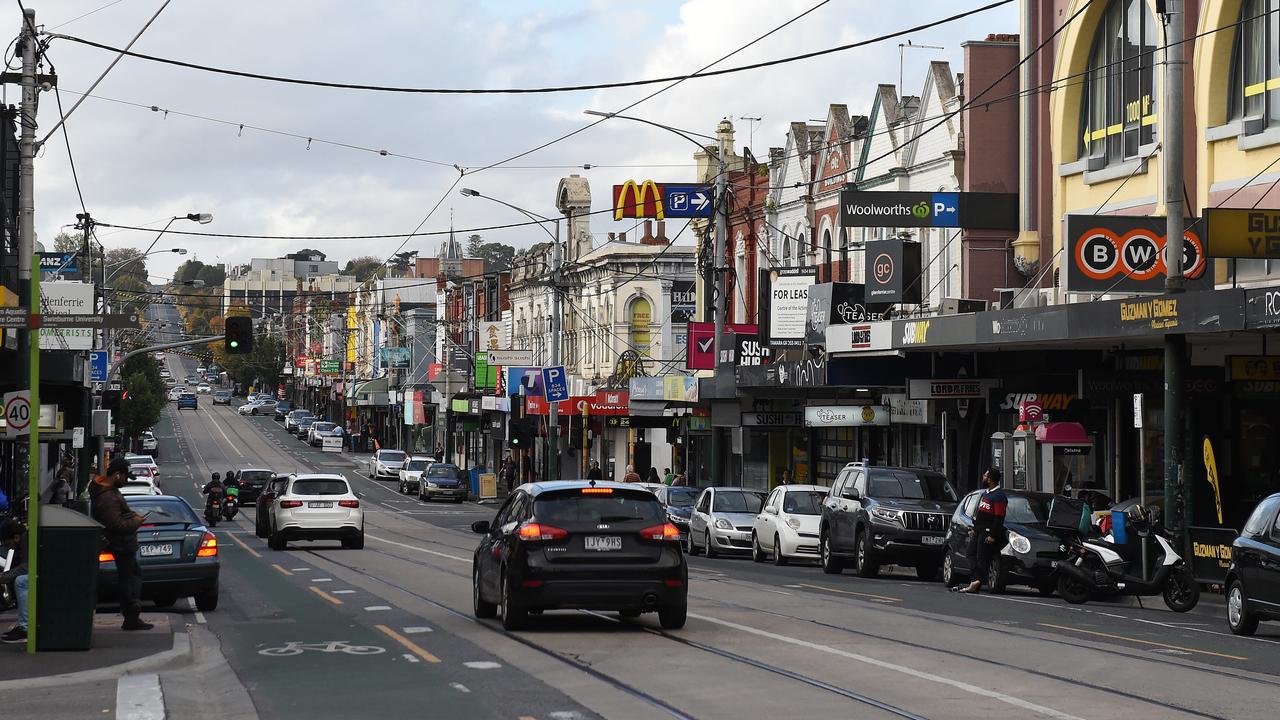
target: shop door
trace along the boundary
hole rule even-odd
[[[642,478],[646,478],[652,461],[652,451],[651,444],[646,441],[637,441],[634,445],[634,454],[633,463],[635,470]]]

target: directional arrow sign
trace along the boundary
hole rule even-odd
[[[668,218],[707,218],[713,216],[714,206],[714,192],[712,187],[708,185],[685,185],[663,184],[664,215]]]
[[[26,328],[28,325],[28,309],[23,307],[0,307],[0,328]]]
[[[66,328],[70,327],[93,328],[136,328],[140,326],[138,314],[45,314],[40,316],[33,316],[33,324],[37,317],[39,326],[47,328]]]

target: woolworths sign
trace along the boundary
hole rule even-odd
[[[889,192],[842,190],[840,198],[841,227],[888,227],[892,228],[925,227],[1003,229],[1017,229],[1017,196],[1013,194],[995,193],[919,192]]]

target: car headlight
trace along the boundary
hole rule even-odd
[[[716,528],[724,530],[733,530],[733,525],[726,519],[722,518],[718,518],[715,523]]]
[[[794,517],[788,517],[785,522],[791,528],[795,530],[799,530],[801,523],[799,519]]]
[[[437,488],[438,486],[436,482],[428,481],[426,485],[430,488]]]
[[[688,519],[675,514],[667,513],[668,520],[675,524],[682,525],[688,524]]]
[[[888,522],[897,523],[901,521],[902,511],[877,507],[873,507],[870,511],[873,517]]]
[[[1030,552],[1031,548],[1031,544],[1029,540],[1015,531],[1008,530],[1008,540],[1010,545],[1014,551],[1020,554],[1026,554]]]

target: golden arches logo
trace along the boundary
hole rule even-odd
[[[638,184],[633,180],[629,180],[620,186],[615,186],[615,193],[614,216],[616,221],[626,218],[653,217],[660,220],[664,219],[664,200],[661,187],[652,180],[646,180]],[[651,193],[654,210],[650,213],[647,209]]]

